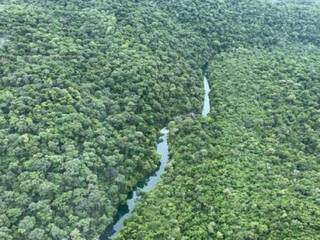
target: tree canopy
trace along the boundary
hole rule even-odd
[[[30,239],[97,239],[108,225],[112,224],[118,208],[137,184],[156,170],[159,160],[155,146],[159,130],[169,124],[170,132],[170,163],[159,187],[145,196],[142,203],[120,233],[117,239],[309,239],[319,236],[319,192],[317,187],[319,166],[319,57],[320,11],[319,4],[280,1],[218,0],[141,0],[137,1],[121,0],[8,0],[0,2],[0,240]],[[203,67],[207,64],[211,89],[211,104],[215,108],[206,120],[200,116],[203,94]]]

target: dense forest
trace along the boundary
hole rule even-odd
[[[192,111],[200,111],[202,82],[197,81],[202,74],[198,59],[188,59],[179,43],[174,25],[158,12],[151,16],[146,3],[139,8],[129,1],[124,3],[106,3],[101,6],[91,6],[88,2],[52,1],[36,2],[13,1],[1,5],[0,22],[2,45],[0,51],[0,100],[0,138],[1,170],[0,205],[0,239],[66,239],[69,235],[74,239],[92,239],[98,236],[113,219],[118,205],[126,199],[127,194],[137,183],[156,168],[158,159],[154,147],[158,130],[169,118]]]
[[[319,65],[320,53],[319,49],[311,48],[306,52],[296,49],[276,49],[272,51],[240,49],[232,53],[221,54],[215,58],[211,67],[210,79],[214,92],[211,96],[215,103],[215,113],[210,119],[177,119],[170,123],[171,135],[171,163],[167,173],[158,188],[147,196],[121,234],[118,239],[305,239],[317,239],[319,235],[320,217],[319,199],[320,193],[317,184],[319,180],[320,131],[319,90],[320,84]]]
[[[98,239],[106,228],[113,223],[118,209],[136,185],[156,170],[159,160],[155,147],[160,129],[167,125],[170,130],[169,142],[170,162],[166,172],[157,188],[146,196],[115,239],[320,239],[320,191],[318,187],[320,166],[320,4],[312,1],[226,0],[118,0],[0,0],[0,239],[9,240],[73,240]],[[204,73],[208,75],[212,110],[208,118],[201,117]]]

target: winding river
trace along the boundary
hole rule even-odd
[[[169,131],[167,128],[163,128],[160,132],[161,136],[157,145],[157,152],[160,156],[160,165],[157,171],[150,177],[146,181],[142,188],[137,187],[128,198],[125,205],[119,208],[114,225],[109,226],[100,238],[100,240],[112,240],[115,236],[122,228],[126,219],[130,218],[134,209],[141,198],[141,193],[146,193],[150,191],[155,188],[161,177],[165,172],[165,168],[169,160],[169,154],[168,139]],[[204,99],[203,103],[202,116],[206,117],[210,111],[210,101],[209,96],[210,90],[208,81],[205,76],[203,80],[204,84]]]

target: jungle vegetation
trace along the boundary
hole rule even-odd
[[[170,139],[171,162],[167,172],[155,191],[147,195],[117,239],[318,239],[320,210],[319,203],[320,192],[317,184],[319,180],[320,132],[319,90],[320,85],[319,64],[320,52],[318,48],[310,48],[307,52],[296,47],[289,49],[275,49],[271,51],[252,49],[239,49],[232,53],[224,53],[217,56],[210,67],[210,82],[214,90],[211,96],[216,111],[207,119],[177,118],[170,123],[171,134]]]
[[[303,4],[297,1],[201,0],[115,0],[0,0],[0,239],[9,240],[67,240],[98,239],[106,227],[112,223],[119,206],[124,203],[130,191],[157,168],[159,158],[154,150],[159,130],[169,124],[170,134],[170,165],[159,186],[144,199],[116,239],[316,239],[320,234],[320,191],[317,185],[319,181],[320,125],[319,99],[320,87],[320,9],[317,3]],[[210,97],[214,108],[208,118],[201,118],[203,66],[207,63],[212,92]],[[187,117],[194,112],[196,117]]]

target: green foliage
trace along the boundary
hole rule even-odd
[[[224,53],[215,57],[209,69],[211,86],[213,90],[211,97],[214,101],[215,114],[209,119],[180,119],[170,124],[171,132],[170,141],[171,164],[159,187],[146,197],[117,239],[315,239],[319,234],[320,215],[318,183],[320,167],[318,161],[320,155],[319,112],[320,88],[319,67],[320,51],[317,47],[308,49],[298,46],[285,49],[277,48],[271,51],[239,49],[232,53]]]
[[[113,220],[119,206],[137,184],[156,169],[158,162],[155,145],[159,129],[169,124],[171,161],[164,179],[156,190],[148,194],[118,238],[123,239],[292,239],[310,238],[319,235],[319,192],[316,188],[319,152],[319,58],[320,10],[318,4],[285,3],[281,1],[217,0],[161,0],[121,1],[101,0],[0,0],[0,239],[96,239]],[[209,69],[214,113],[207,119],[186,117],[191,112],[200,113],[202,97],[202,67],[207,62],[211,63]]]
[[[151,6],[146,3],[112,2],[85,1],[7,1],[0,5],[0,35],[1,39],[0,58],[0,163],[1,182],[0,193],[1,239],[66,239],[70,236],[74,239],[95,239],[111,223],[119,205],[124,202],[129,191],[157,167],[158,158],[154,149],[158,131],[169,118],[201,108],[201,65],[197,61],[197,48],[192,49],[195,58],[189,60],[182,54],[185,44],[179,44],[178,26],[174,25],[162,11],[150,13]]]
[[[315,73],[319,71],[319,50],[313,48],[304,52],[294,49],[284,50],[276,49],[271,52],[241,49],[233,53],[219,55],[214,60],[210,70],[211,74],[210,79],[214,92],[211,97],[214,101],[216,114],[214,119],[200,120],[180,119],[170,124],[171,132],[171,163],[161,185],[155,191],[148,195],[136,212],[132,220],[128,223],[117,239],[159,239],[311,239],[318,234],[319,214],[317,184],[319,167],[317,161],[320,151],[318,141],[319,137],[318,112],[319,93],[310,91],[320,88],[319,79]]]

